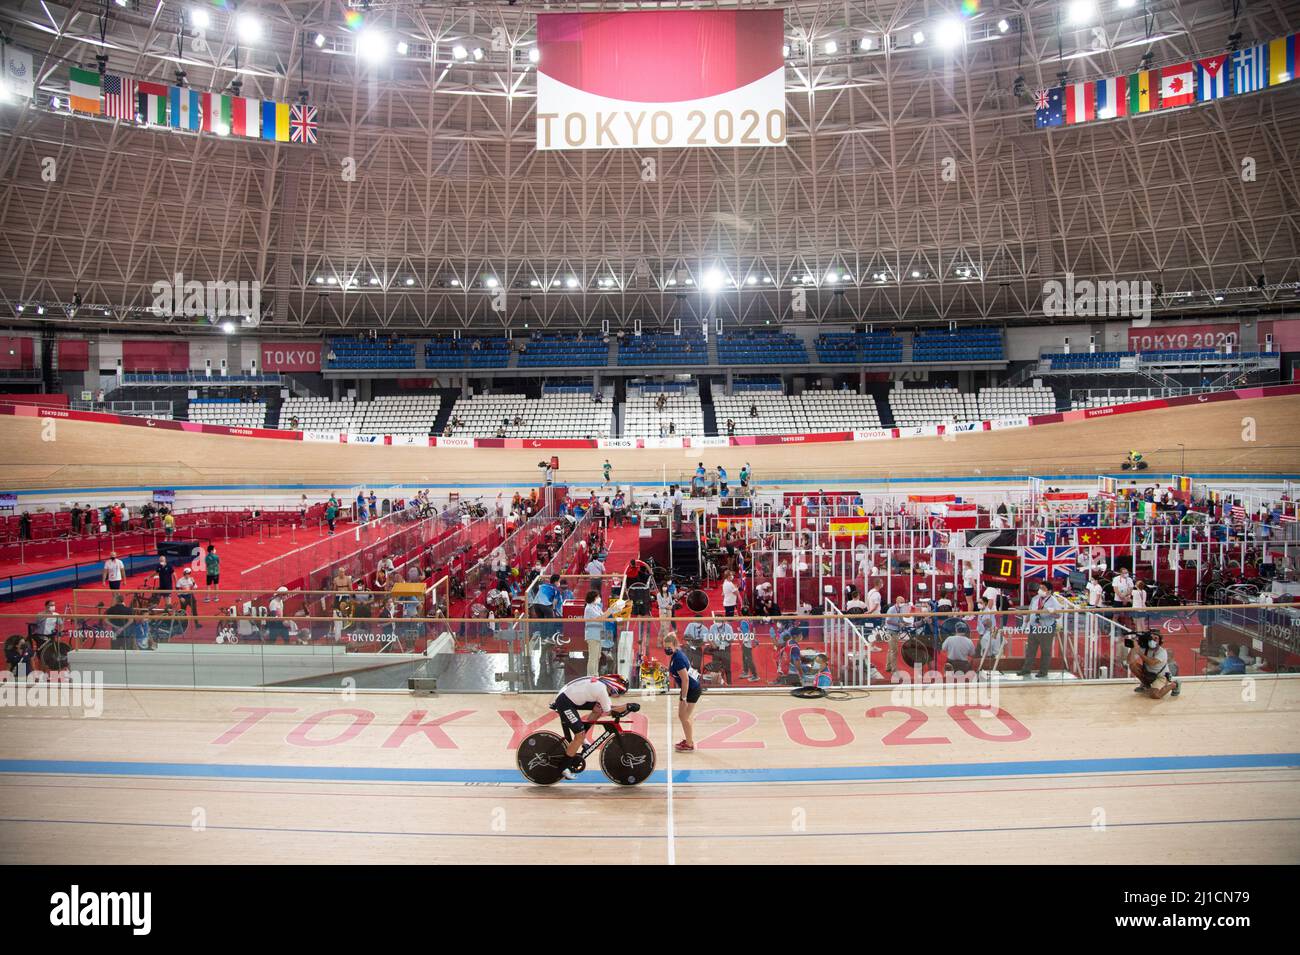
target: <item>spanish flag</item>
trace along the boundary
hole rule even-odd
[[[870,522],[868,518],[854,517],[846,517],[829,520],[828,525],[829,532],[832,536],[841,537],[864,536],[870,532]]]

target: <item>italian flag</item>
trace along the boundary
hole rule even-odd
[[[69,74],[70,105],[73,110],[87,113],[98,114],[102,113],[100,75],[96,72],[70,67]]]
[[[137,87],[142,121],[145,125],[153,125],[166,126],[168,122],[167,109],[169,91],[166,85],[144,82],[140,82]]]

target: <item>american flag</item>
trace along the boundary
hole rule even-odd
[[[1230,510],[1230,516],[1232,521],[1238,523],[1243,523],[1246,518],[1246,512],[1244,507],[1240,505],[1233,505]]]
[[[1024,548],[1023,567],[1023,575],[1026,579],[1058,577],[1068,577],[1070,570],[1076,566],[1078,561],[1078,547],[1028,547]]]
[[[295,105],[291,107],[290,120],[291,142],[298,143],[317,144],[317,107],[311,106]]]
[[[134,122],[137,115],[137,86],[135,80],[106,73],[102,80],[104,115]]]

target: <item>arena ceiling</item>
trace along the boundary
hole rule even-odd
[[[358,0],[246,0],[235,6],[141,0],[5,0],[0,27],[13,44],[36,53],[36,105],[0,104],[0,315],[19,326],[34,319],[27,303],[44,303],[46,324],[127,329],[182,327],[148,314],[153,283],[171,278],[262,283],[263,329],[282,336],[359,328],[456,329],[623,327],[638,318],[649,328],[713,319],[725,326],[788,322],[1043,321],[1043,282],[1064,277],[1152,281],[1167,315],[1296,307],[1300,274],[1300,84],[1171,112],[1048,131],[1033,129],[1034,89],[1131,72],[1148,52],[1155,67],[1244,46],[1300,30],[1300,4],[1279,2],[1101,0],[1092,23],[1071,26],[1065,0],[986,0],[968,20],[965,44],[938,50],[933,31],[959,4],[924,0],[786,2],[788,146],[756,149],[535,151],[533,19],[540,10],[645,8],[658,4],[373,1],[361,19],[406,49],[374,64],[356,55]],[[320,109],[320,145],[302,146],[155,130],[50,110],[49,97],[66,93],[69,63],[93,69],[102,52],[109,72],[173,84],[180,69],[195,90],[228,90],[237,78],[245,96],[293,103],[301,92]],[[698,277],[714,267],[735,284],[712,296],[699,292]],[[257,15],[261,38],[238,40],[238,13]],[[806,314],[791,313],[792,293],[808,276]],[[493,312],[490,279],[508,289],[505,312]],[[189,15],[198,5],[211,22],[198,43]],[[51,156],[57,176],[42,178]]]

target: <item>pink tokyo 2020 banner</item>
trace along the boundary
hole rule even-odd
[[[704,146],[760,147],[786,144],[786,120],[784,86],[784,12],[780,10],[653,10],[649,11],[538,14],[538,58],[537,149],[658,148]]]

